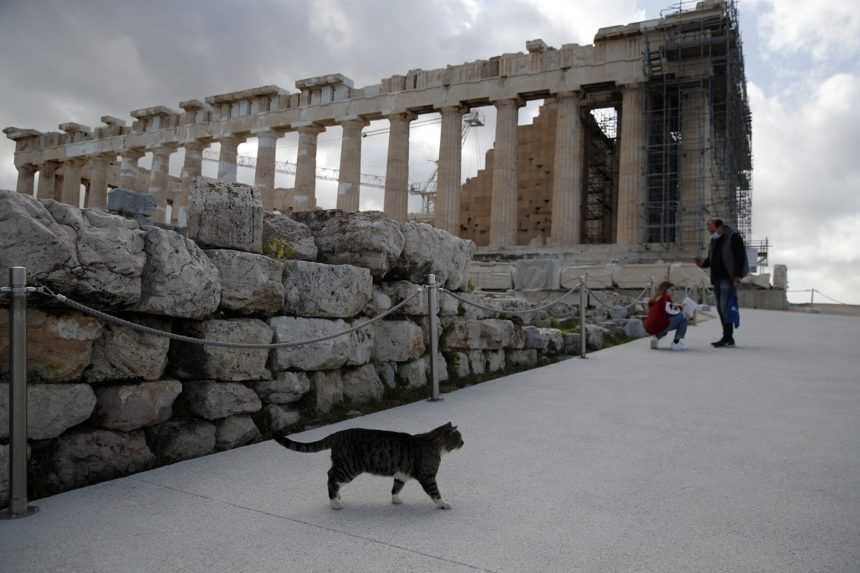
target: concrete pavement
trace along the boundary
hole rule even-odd
[[[0,570],[5,573],[182,571],[187,573],[317,571],[421,571],[818,572],[857,572],[860,567],[860,326],[858,318],[744,310],[738,349],[712,350],[707,342],[718,337],[716,320],[689,330],[689,352],[653,352],[643,340],[458,391],[439,403],[420,402],[295,436],[307,441],[349,425],[420,432],[450,420],[460,426],[466,447],[444,459],[438,482],[453,510],[438,511],[414,481],[406,485],[401,506],[389,505],[390,480],[365,475],[343,489],[344,511],[329,510],[325,490],[328,454],[299,454],[267,442],[182,463],[37,501],[41,513],[23,520],[0,522]]]

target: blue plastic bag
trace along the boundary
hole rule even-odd
[[[740,319],[739,306],[736,294],[733,291],[729,296],[727,302],[727,316],[728,322],[732,324],[737,329],[740,325]]]

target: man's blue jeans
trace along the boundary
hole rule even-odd
[[[728,319],[728,300],[733,293],[736,297],[736,290],[731,280],[720,280],[713,284],[713,288],[718,312],[723,328],[723,340],[732,340],[734,327]]]
[[[657,336],[658,339],[662,339],[669,331],[676,331],[675,336],[675,340],[679,340],[683,339],[686,333],[688,322],[685,316],[681,313],[670,316],[669,325],[661,332]]]

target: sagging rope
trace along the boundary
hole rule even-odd
[[[105,321],[154,335],[192,344],[220,347],[252,349],[273,349],[303,346],[326,341],[351,334],[376,322],[397,311],[423,292],[423,288],[409,296],[383,313],[347,330],[310,340],[295,342],[265,343],[236,343],[210,340],[167,332],[122,319],[79,303],[61,294],[55,293],[46,287],[36,287],[36,292],[49,296],[65,305]]]
[[[553,306],[557,304],[566,297],[580,289],[584,285],[580,284],[564,293],[552,301],[542,305],[528,309],[516,310],[512,310],[500,309],[493,307],[483,305],[470,300],[444,288],[440,288],[441,291],[449,295],[463,303],[488,312],[492,312],[498,314],[527,314],[537,312]]]

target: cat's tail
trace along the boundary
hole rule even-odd
[[[284,447],[291,450],[306,453],[318,452],[332,448],[331,439],[332,435],[318,441],[307,443],[298,442],[291,440],[284,435],[274,435],[273,439],[278,443]]]

